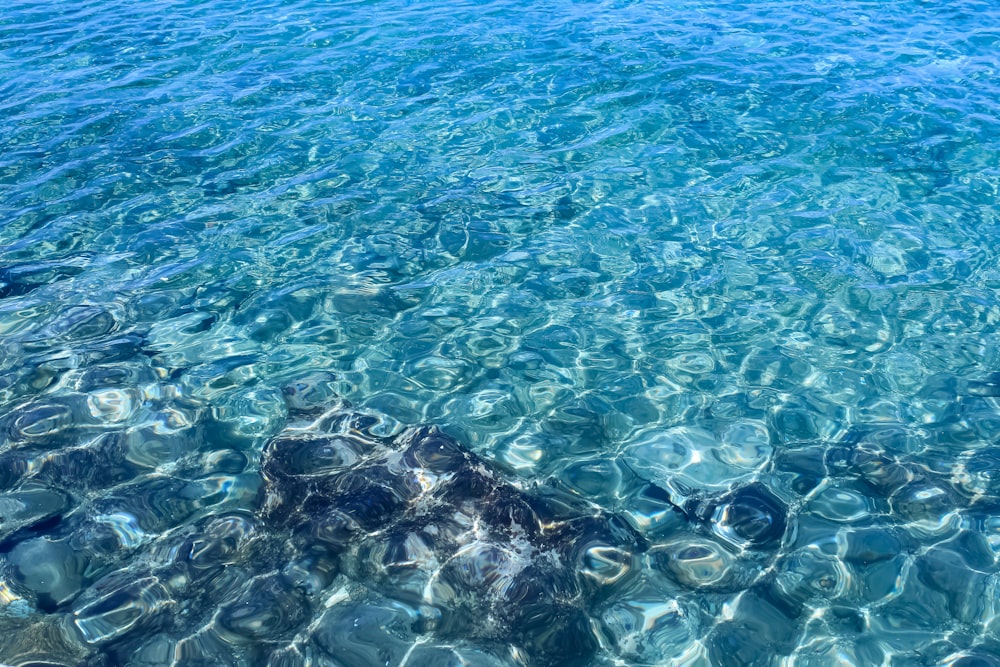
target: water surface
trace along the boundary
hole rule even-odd
[[[557,665],[1000,665],[1000,449],[1000,208],[1000,9],[975,0],[776,2],[276,2],[87,0],[55,3],[11,2],[0,11],[0,662],[12,665]],[[430,454],[428,432],[456,455]]]

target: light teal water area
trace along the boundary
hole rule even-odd
[[[972,0],[780,2],[530,2],[84,1],[7,3],[0,10],[0,662],[7,665],[550,666],[563,665],[1000,667],[1000,5]]]

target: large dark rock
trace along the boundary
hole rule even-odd
[[[587,613],[596,588],[592,577],[584,581],[584,555],[594,548],[626,553],[644,548],[643,538],[621,519],[596,510],[578,498],[553,487],[521,489],[505,479],[486,462],[434,427],[418,427],[391,438],[368,434],[366,417],[346,413],[321,415],[313,421],[295,422],[265,446],[261,467],[266,489],[265,520],[273,529],[291,533],[298,552],[313,553],[318,549],[339,557],[338,569],[355,580],[364,581],[384,597],[426,609],[421,629],[445,640],[478,640],[516,645],[538,665],[586,664],[598,650]]]

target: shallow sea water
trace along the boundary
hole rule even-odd
[[[0,8],[0,663],[7,665],[385,665],[1000,666],[1000,6],[975,0],[779,2],[439,2],[93,1],[43,3],[15,1]]]

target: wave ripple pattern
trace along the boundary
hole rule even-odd
[[[11,0],[0,7],[0,665],[33,666],[528,667],[643,665],[813,667],[846,665],[1000,667],[1000,6],[990,1],[483,0],[468,1]]]

